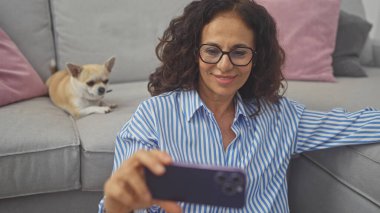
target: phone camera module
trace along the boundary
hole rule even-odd
[[[243,192],[243,188],[244,182],[243,177],[242,177],[238,174],[229,174],[221,172],[219,172],[215,174],[215,182],[220,186],[223,193],[227,195],[231,196],[237,193],[241,193]]]

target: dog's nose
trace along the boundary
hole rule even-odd
[[[105,88],[104,87],[100,87],[99,89],[98,87],[98,93],[99,95],[103,95],[105,92]]]

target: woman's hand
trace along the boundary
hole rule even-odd
[[[105,198],[104,202],[107,213],[122,213],[129,212],[135,209],[140,209],[147,208],[155,204],[156,204],[163,208],[168,212],[173,213],[181,212],[180,206],[174,202],[170,201],[153,200],[145,182],[144,167],[148,168],[153,173],[157,175],[162,175],[165,171],[165,165],[171,164],[172,160],[171,158],[167,153],[156,150],[149,151],[141,150],[137,152],[127,160],[123,162],[119,169],[118,168],[106,182],[104,188]]]

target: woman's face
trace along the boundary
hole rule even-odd
[[[230,98],[234,96],[238,90],[242,87],[249,77],[252,67],[252,61],[248,64],[244,66],[235,66],[230,60],[227,54],[224,54],[218,63],[214,64],[205,63],[199,56],[199,65],[200,74],[199,83],[199,92],[202,97],[209,98]],[[201,36],[201,45],[205,44],[212,45],[210,50],[204,50],[208,53],[212,54],[218,49],[212,48],[215,46],[223,51],[228,52],[234,50],[238,47],[243,47],[244,51],[250,49],[244,49],[244,46],[255,50],[254,41],[254,33],[235,12],[224,12],[219,14],[208,24],[203,28]]]

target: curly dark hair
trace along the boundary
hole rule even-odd
[[[151,95],[154,96],[170,91],[178,89],[197,89],[199,75],[198,58],[198,50],[200,43],[202,29],[219,13],[229,11],[235,11],[253,31],[255,36],[255,44],[257,55],[254,60],[251,73],[247,81],[239,90],[239,92],[243,99],[256,99],[259,103],[262,98],[275,104],[283,94],[284,84],[282,83],[284,79],[281,69],[285,59],[285,54],[278,42],[276,24],[274,20],[265,8],[251,0],[203,0],[199,1],[194,1],[186,6],[182,15],[173,19],[170,23],[169,27],[165,30],[162,38],[156,48],[156,54],[158,58],[162,63],[149,78],[148,89]]]

